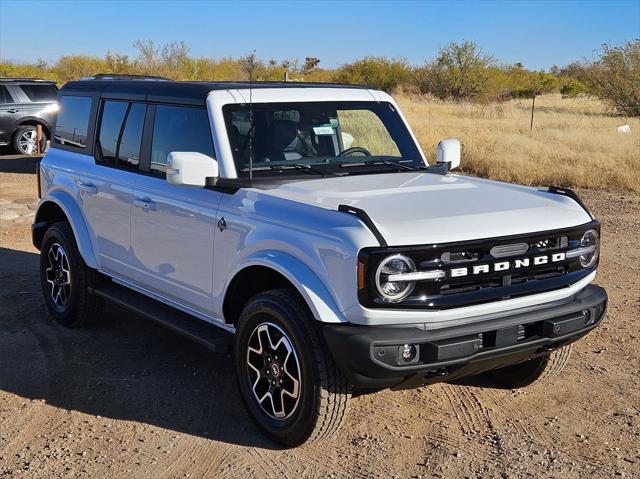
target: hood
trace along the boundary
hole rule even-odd
[[[287,183],[261,193],[334,210],[342,203],[365,210],[390,246],[429,244],[479,239],[545,231],[575,226],[589,222],[591,218],[583,208],[570,198],[544,190],[477,178],[451,174],[445,175],[417,172],[362,175],[318,179]]]

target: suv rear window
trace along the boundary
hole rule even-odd
[[[208,117],[206,109],[202,108],[185,107],[158,105],[156,109],[150,167],[150,171],[158,176],[165,177],[167,155],[172,151],[189,152],[199,152],[214,158],[214,151]]]
[[[91,98],[78,96],[65,95],[60,97],[60,109],[57,115],[55,130],[53,140],[54,144],[58,144],[86,148],[87,132],[90,118],[91,104]]]
[[[55,85],[51,84],[40,84],[26,85],[24,84],[19,86],[32,102],[48,102],[55,101],[57,97],[57,89]]]

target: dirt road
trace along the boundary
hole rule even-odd
[[[38,256],[29,239],[35,196],[34,160],[1,158],[0,163],[0,478],[117,477],[169,478],[192,477],[555,477],[559,478],[606,477],[640,477],[640,247],[640,197],[625,192],[581,191],[583,198],[603,222],[603,254],[598,282],[607,287],[611,300],[607,319],[600,328],[578,343],[567,372],[551,385],[537,385],[518,391],[495,389],[486,379],[478,378],[454,385],[444,384],[402,393],[386,392],[355,398],[346,429],[329,444],[285,451],[263,437],[247,418],[236,389],[231,362],[133,315],[109,306],[101,322],[83,330],[66,330],[51,322],[45,314],[38,282]]]

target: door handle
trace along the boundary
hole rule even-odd
[[[10,109],[6,110],[7,113],[11,113],[13,114],[18,113],[19,110],[15,109]]]
[[[156,209],[156,203],[150,199],[145,197],[146,198],[134,198],[133,202],[133,206],[136,207],[140,208],[146,211],[151,211]]]
[[[93,183],[78,181],[76,183],[77,188],[82,191],[90,195],[96,194],[97,192],[97,188]]]

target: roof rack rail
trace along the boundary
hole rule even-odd
[[[84,77],[83,76],[82,80],[145,80],[168,81],[173,81],[169,78],[159,76],[147,75],[123,74],[99,73],[92,76]]]
[[[30,77],[0,77],[0,81],[11,81],[20,82],[29,81],[42,82],[55,83],[55,81],[53,80],[48,80],[40,78]]]

